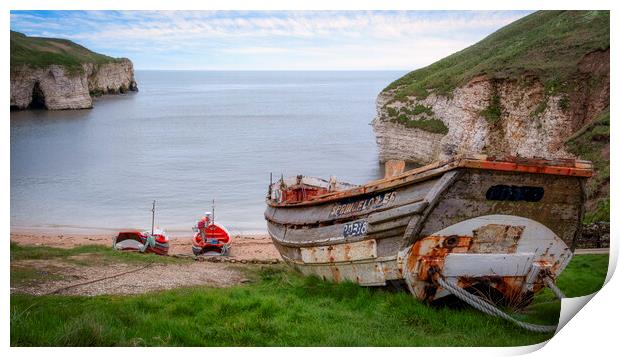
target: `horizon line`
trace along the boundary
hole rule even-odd
[[[378,72],[401,71],[413,71],[416,69],[166,69],[144,68],[134,68],[135,71],[208,71],[231,72],[299,72],[303,71],[310,72]]]

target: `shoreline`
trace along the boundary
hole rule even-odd
[[[10,238],[11,243],[28,246],[42,246],[69,249],[79,246],[90,245],[108,246],[112,249],[112,242],[118,231],[76,232],[71,230],[51,231],[38,227],[24,228],[11,227]],[[232,234],[233,243],[230,256],[241,259],[282,259],[267,233],[256,233],[254,234]],[[192,254],[191,248],[193,232],[189,231],[178,234],[170,235],[170,255],[179,254]]]
[[[124,231],[131,231],[136,230],[141,232],[149,229],[144,229],[127,227],[117,228],[95,227],[86,227],[66,225],[51,225],[41,226],[31,225],[27,226],[17,225],[11,225],[10,230],[11,234],[33,234],[56,235],[78,235],[82,236],[95,235],[115,235],[119,232]],[[194,233],[191,229],[168,229],[162,228],[173,238],[192,238]],[[267,230],[238,231],[234,230],[229,230],[232,236],[268,236]]]

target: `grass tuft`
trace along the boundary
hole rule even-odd
[[[489,124],[494,124],[498,122],[502,114],[501,105],[499,94],[495,92],[490,98],[488,107],[481,111],[480,114],[482,116],[486,119]]]

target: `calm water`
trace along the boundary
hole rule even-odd
[[[11,226],[16,227],[36,227],[66,230],[77,228],[93,230],[112,230],[131,227],[150,228],[150,207],[152,200],[157,200],[156,224],[171,231],[190,231],[193,223],[203,211],[210,210],[212,197],[216,199],[216,219],[236,232],[264,231],[266,227],[263,218],[264,202],[270,171],[276,178],[300,173],[327,178],[331,175],[348,182],[361,183],[380,176],[376,145],[370,122],[374,118],[376,96],[387,84],[401,76],[403,72],[190,72],[138,71],[136,75],[140,90],[137,94],[105,97],[97,100],[93,110],[65,111],[28,111],[11,113]]]

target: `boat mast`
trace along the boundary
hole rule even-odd
[[[152,224],[151,235],[155,234],[154,233],[154,223],[155,209],[155,205],[156,201],[154,199],[152,209]]]
[[[212,202],[212,224],[215,224],[215,199],[213,199]]]

